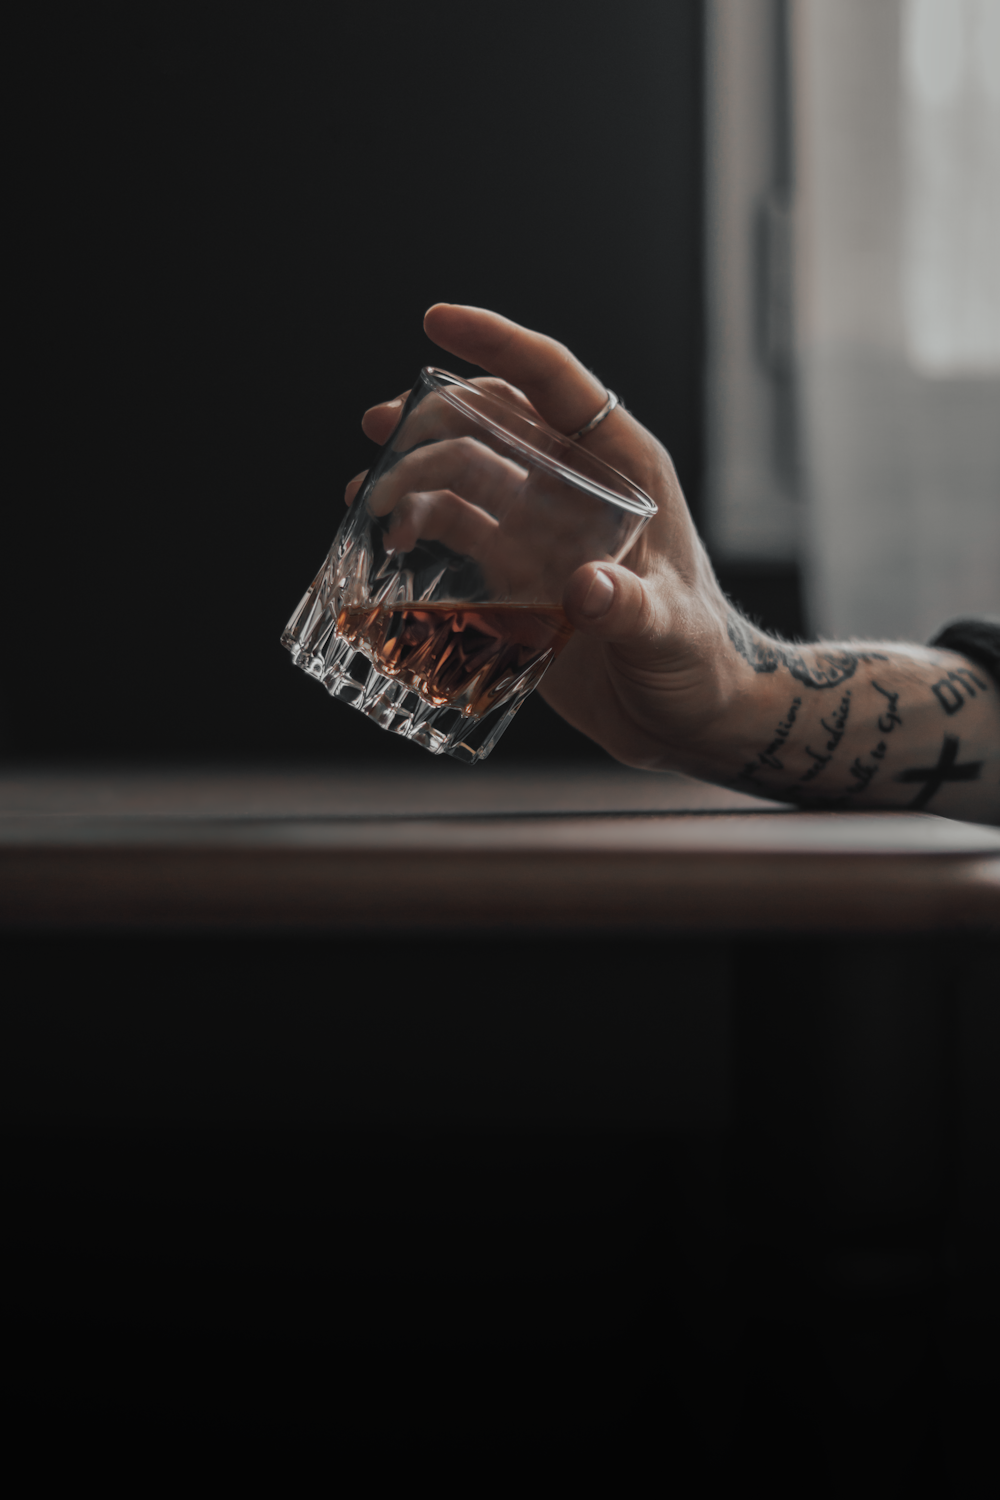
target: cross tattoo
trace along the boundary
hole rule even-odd
[[[945,782],[965,782],[978,779],[983,762],[969,762],[961,765],[956,764],[960,738],[945,734],[940,756],[936,766],[927,768],[913,768],[897,774],[894,779],[901,783],[924,783],[914,800],[908,805],[911,810],[923,809]]]

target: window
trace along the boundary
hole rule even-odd
[[[903,237],[905,330],[908,355],[917,371],[933,377],[1000,372],[1000,0],[905,0],[901,18],[903,132],[907,159]]]

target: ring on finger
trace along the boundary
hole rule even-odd
[[[618,396],[612,391],[608,390],[606,402],[593,418],[578,431],[570,435],[571,439],[575,441],[590,433],[620,404]]]

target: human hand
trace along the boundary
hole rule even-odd
[[[701,765],[715,726],[745,684],[727,636],[727,607],[692,522],[668,454],[652,435],[620,406],[580,443],[650,493],[659,509],[622,565],[588,563],[574,571],[561,601],[575,633],[538,690],[561,715],[627,764],[652,768]],[[425,315],[425,331],[440,347],[491,372],[476,381],[565,433],[577,432],[603,405],[607,394],[591,373],[559,343],[481,309],[438,304]],[[377,442],[387,442],[401,414],[405,394],[366,412],[362,427]],[[347,488],[350,500],[361,483],[360,476]]]
[[[986,821],[1000,821],[1000,691],[983,669],[954,651],[895,642],[796,645],[767,637],[742,618],[722,593],[691,519],[669,455],[660,443],[619,405],[580,443],[651,495],[659,509],[621,565],[587,562],[570,576],[561,604],[575,632],[538,689],[557,712],[625,764],[648,769],[675,769],[762,795],[828,808],[900,807]],[[425,314],[425,330],[440,347],[491,372],[477,381],[567,435],[578,431],[605,405],[606,391],[563,345],[486,310],[438,303]],[[379,443],[387,442],[401,415],[405,394],[366,412],[363,431]],[[361,476],[348,486],[348,503],[361,484]]]

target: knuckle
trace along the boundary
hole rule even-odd
[[[483,445],[474,437],[470,435],[464,435],[452,441],[452,445],[456,451],[456,456],[463,470],[467,470],[480,462],[483,449]]]

